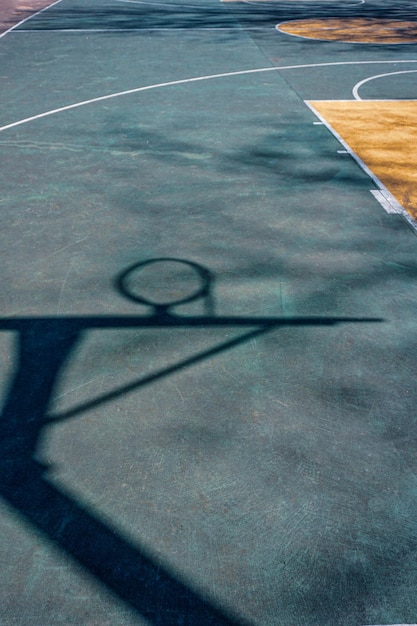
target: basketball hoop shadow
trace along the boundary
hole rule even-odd
[[[246,622],[218,607],[210,600],[155,561],[141,548],[120,535],[106,522],[61,491],[48,479],[47,470],[37,459],[37,450],[45,428],[52,422],[68,419],[187,367],[283,326],[328,326],[343,323],[379,322],[376,318],[312,317],[257,317],[215,316],[212,289],[213,277],[209,270],[193,262],[177,259],[165,258],[147,261],[133,265],[118,276],[116,286],[119,292],[134,302],[149,307],[149,314],[141,316],[89,316],[0,318],[0,331],[15,331],[18,336],[18,361],[3,409],[0,430],[0,496],[54,544],[64,551],[141,616],[154,625],[169,626],[180,623],[186,626],[250,626]],[[130,328],[187,328],[230,327],[251,329],[243,334],[93,399],[58,415],[49,415],[48,410],[62,367],[69,359],[74,348],[88,331]],[[136,293],[135,280],[164,265],[193,274],[196,287],[169,300]],[[185,316],[173,312],[173,308],[201,299],[205,306],[205,315]]]

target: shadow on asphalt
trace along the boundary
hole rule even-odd
[[[293,19],[336,17],[355,17],[406,20],[415,20],[415,6],[411,1],[399,2],[389,8],[384,1],[360,3],[350,0],[335,3],[311,0],[300,1],[290,0],[276,2],[268,0],[233,2],[229,2],[207,5],[190,0],[186,3],[157,1],[151,2],[128,0],[121,0],[113,5],[88,7],[71,6],[66,3],[58,4],[30,20],[23,28],[47,30],[63,30],[94,29],[134,31],[138,29],[170,29],[229,28],[273,26],[278,22]],[[399,27],[399,34],[403,30]]]
[[[117,277],[114,285],[122,295],[151,308],[149,314],[141,316],[111,316],[4,318],[0,320],[0,330],[17,332],[18,338],[18,355],[16,368],[2,412],[0,453],[0,494],[22,517],[81,565],[92,575],[151,624],[169,626],[180,623],[189,626],[243,626],[249,623],[228,614],[203,595],[178,578],[175,574],[154,561],[140,546],[134,545],[90,510],[55,487],[48,479],[47,468],[39,463],[37,451],[45,427],[54,422],[71,418],[94,406],[98,406],[115,398],[138,389],[157,379],[166,378],[171,374],[283,326],[331,326],[341,323],[377,322],[382,320],[367,318],[320,317],[251,317],[215,316],[212,289],[214,277],[208,269],[189,261],[178,259],[154,259],[130,266]],[[117,328],[204,328],[225,326],[250,329],[240,336],[139,379],[128,385],[114,390],[61,414],[51,416],[48,411],[63,366],[69,362],[73,350],[90,330],[97,329],[104,331]],[[134,274],[156,263],[176,263],[196,273],[199,286],[191,293],[173,302],[156,302],[133,291],[129,281]],[[174,313],[172,307],[202,298],[207,314],[188,317]]]

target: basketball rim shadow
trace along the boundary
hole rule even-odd
[[[155,625],[169,626],[180,623],[189,626],[249,626],[248,622],[215,605],[213,601],[180,579],[177,574],[155,562],[140,545],[134,545],[94,513],[58,489],[48,478],[47,467],[37,460],[37,450],[44,429],[53,422],[72,418],[86,410],[100,405],[195,364],[283,326],[329,326],[341,323],[381,322],[376,318],[310,317],[252,317],[218,316],[212,311],[205,315],[188,317],[174,313],[172,306],[201,297],[207,305],[211,301],[213,276],[209,270],[190,261],[174,259],[155,259],[133,265],[119,275],[115,285],[121,294],[143,302],[141,298],[127,293],[126,280],[132,272],[150,263],[172,261],[187,265],[197,272],[202,287],[193,295],[173,304],[152,305],[149,316],[105,316],[0,318],[0,331],[14,331],[18,337],[18,361],[3,408],[0,429],[0,497],[55,545],[66,553],[135,612]],[[59,415],[49,415],[48,410],[63,365],[70,360],[73,349],[90,330],[165,328],[208,327],[250,328],[238,336],[114,390]]]

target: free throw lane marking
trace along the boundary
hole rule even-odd
[[[377,184],[381,183],[394,197],[413,219],[417,221],[417,175],[415,146],[417,142],[417,100],[379,101],[369,101],[353,100],[351,101],[311,101],[307,103],[329,126],[343,141],[358,159],[360,164],[364,164]]]
[[[399,214],[404,215],[405,211],[401,206],[389,192],[385,192],[381,190],[370,190],[370,192],[377,200],[388,214]]]
[[[343,41],[351,43],[401,44],[417,43],[417,22],[405,20],[396,20],[369,18],[328,18],[314,19],[294,20],[281,23],[276,26],[277,30],[292,35],[304,38],[328,41]]]

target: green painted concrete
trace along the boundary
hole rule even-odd
[[[135,93],[64,111],[1,132],[1,372],[3,403],[0,524],[0,624],[26,626],[69,624],[101,625],[357,626],[416,622],[417,479],[415,459],[416,235],[400,216],[386,214],[371,194],[374,184],[348,155],[338,154],[340,145],[306,106],[303,99],[343,98],[359,80],[390,69],[389,61],[417,60],[416,47],[395,49],[301,42],[273,30],[280,17],[312,13],[311,3],[265,8],[199,2],[198,9],[66,0],[0,39],[2,98],[0,127],[87,99],[171,81],[278,66],[376,60],[383,65],[332,66],[243,74],[178,84]],[[137,263],[172,257],[199,265],[208,279],[201,298],[179,306],[155,309],[126,298],[119,276]],[[128,274],[130,289],[149,298],[178,300],[199,287],[192,265],[167,263]],[[112,32],[61,32],[60,28],[129,28]],[[362,9],[339,4],[337,11],[356,14]],[[382,4],[368,2],[363,11],[381,11]],[[316,12],[337,12],[326,3]]]

